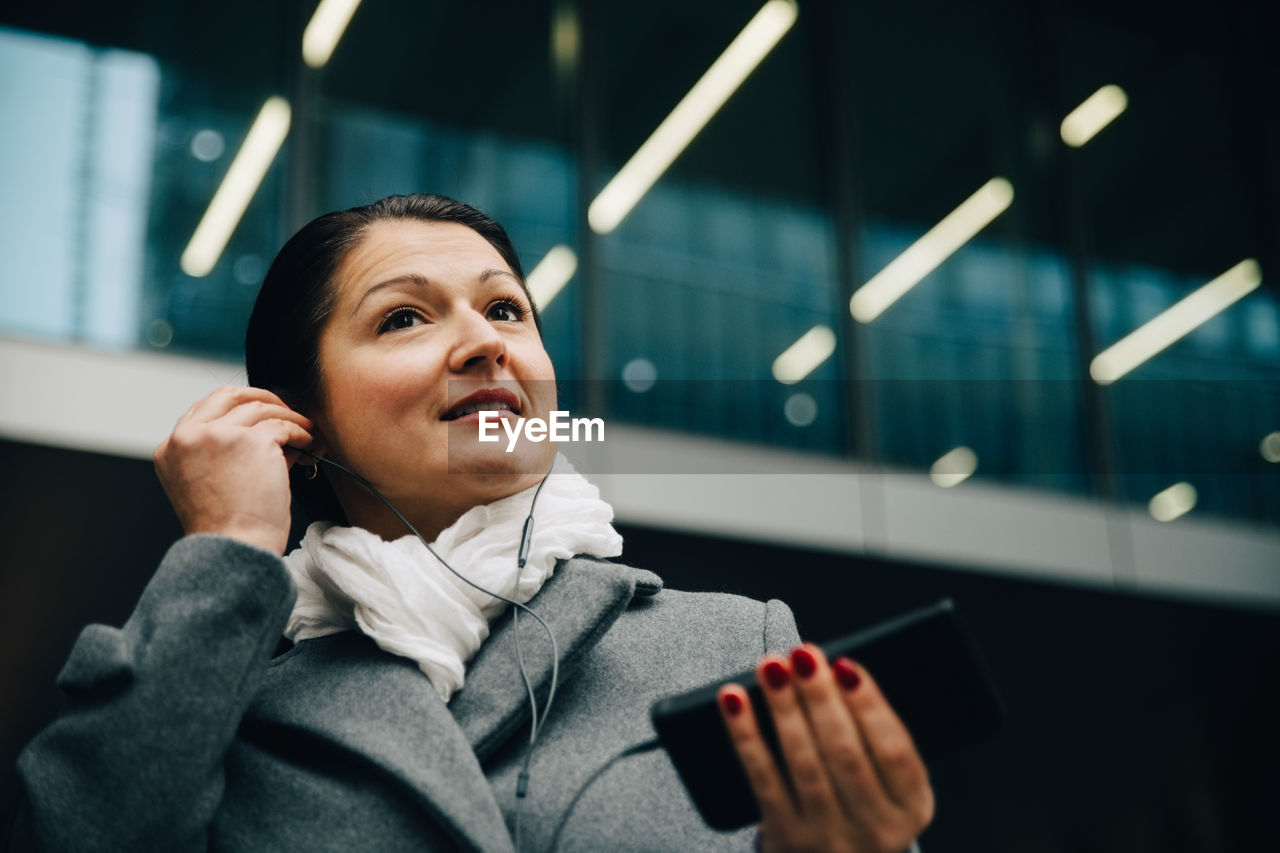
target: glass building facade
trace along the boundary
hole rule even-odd
[[[545,342],[562,379],[605,380],[580,403],[617,420],[946,475],[949,464],[978,478],[1161,509],[1167,489],[1194,513],[1273,528],[1280,524],[1280,312],[1274,280],[1280,236],[1280,64],[1264,46],[1261,13],[1239,1],[1205,15],[1168,10],[1154,20],[1141,2],[1020,4],[985,0],[898,5],[825,0],[631,4],[562,0],[485,4],[363,0],[322,68],[305,63],[301,47],[315,3],[92,4],[83,1],[8,5],[0,18],[0,335],[238,360],[247,315],[275,249],[311,216],[401,192],[439,192],[482,207],[509,228],[527,272],[540,270]],[[615,227],[602,227],[590,213],[603,190],[761,14],[793,21]],[[288,130],[207,274],[182,260],[269,98],[288,102]],[[1100,375],[1097,356],[1182,305],[1198,305],[1211,281],[1235,288],[1232,300],[1185,321],[1179,335],[1113,382]],[[1062,121],[1098,93],[1112,93],[1112,119],[1081,145]],[[856,293],[906,266],[917,273],[888,307],[855,317]],[[941,234],[954,244],[930,265],[912,254]],[[955,224],[984,200],[994,205],[963,229]]]

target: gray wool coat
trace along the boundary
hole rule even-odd
[[[34,739],[17,762],[23,791],[10,838],[13,850],[468,850],[511,851],[516,779],[528,739],[529,702],[517,668],[511,614],[503,615],[468,668],[465,686],[445,705],[414,662],[388,653],[354,630],[307,641],[271,659],[296,595],[280,557],[224,537],[195,534],[172,546],[123,629],[91,624],[82,633],[57,681],[67,700],[62,715]],[[560,687],[534,754],[522,821],[523,849],[543,851],[577,789],[616,753],[654,737],[648,714],[652,701],[752,667],[766,650],[783,651],[799,642],[791,612],[779,602],[762,603],[730,595],[672,592],[651,572],[580,556],[562,563],[529,605],[551,626],[560,648]],[[585,790],[565,826],[558,850],[749,850],[753,829],[723,835],[707,828],[690,803],[664,751],[658,750],[619,760]],[[533,619],[521,618],[521,644],[536,691],[543,697],[550,677],[550,645]]]

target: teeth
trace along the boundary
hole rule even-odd
[[[498,401],[486,401],[469,404],[461,407],[451,414],[450,419],[456,419],[471,413],[481,411],[513,411],[508,404]]]

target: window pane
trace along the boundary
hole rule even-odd
[[[864,307],[857,329],[874,412],[880,458],[894,466],[927,468],[956,448],[968,448],[976,458],[976,475],[1077,491],[1089,489],[1070,268],[1059,223],[1054,219],[1055,175],[1040,151],[1046,142],[1036,136],[1035,91],[1024,91],[1017,82],[1035,78],[1040,59],[1013,49],[1031,37],[1012,19],[979,3],[932,4],[925,15],[917,8],[865,3],[843,21],[849,45],[847,89],[856,129],[857,200],[860,207],[855,295]]]
[[[597,274],[601,295],[594,322],[605,344],[596,377],[624,381],[610,385],[612,412],[619,417],[669,427],[839,453],[844,441],[842,372],[834,249],[815,132],[818,94],[812,78],[816,22],[801,14],[714,115],[616,227],[598,234]],[[644,6],[613,6],[601,12],[592,69],[599,136],[592,194],[600,193],[702,77],[762,6],[756,1],[705,6],[666,2]],[[786,384],[775,378],[775,360],[810,332],[821,344],[804,363],[800,380]],[[656,386],[626,381],[639,375],[656,379]],[[660,57],[650,49],[657,42],[665,45]]]

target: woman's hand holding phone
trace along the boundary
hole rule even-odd
[[[856,853],[903,853],[932,819],[935,801],[924,764],[908,732],[865,669],[842,657],[831,666],[820,648],[807,643],[793,651],[790,660],[770,655],[755,670],[770,711],[787,770],[783,774],[761,732],[745,690],[738,684],[725,684],[718,692],[720,710],[761,810],[760,845],[763,851],[800,850],[846,851]]]
[[[278,396],[264,389],[226,386],[197,402],[180,418],[172,433],[156,448],[153,457],[157,473],[186,533],[219,533],[281,555],[287,545],[290,526],[290,491],[288,471],[299,455],[285,446],[310,447],[312,421],[289,408]]]

